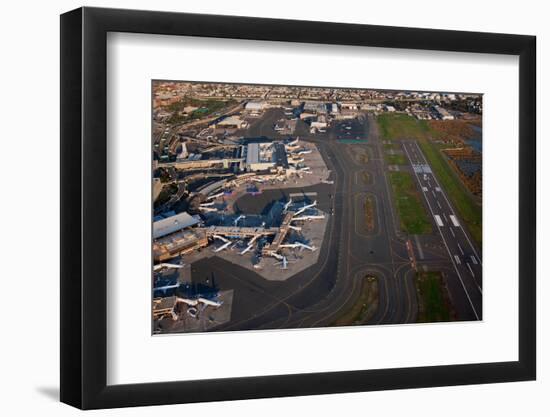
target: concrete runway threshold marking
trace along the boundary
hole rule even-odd
[[[421,244],[419,240],[418,235],[414,235],[415,242],[417,246],[418,250],[419,256],[420,259],[424,259],[424,255],[423,250],[421,246]]]

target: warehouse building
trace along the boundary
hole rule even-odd
[[[265,110],[267,107],[267,103],[263,101],[249,101],[245,106],[245,110],[249,111],[258,112]]]
[[[306,101],[303,108],[304,112],[313,113],[320,113],[322,114],[327,112],[327,108],[325,103],[323,102],[311,101]]]
[[[155,262],[162,262],[178,256],[187,254],[204,247],[208,246],[208,241],[204,230],[197,228],[192,229],[187,229],[179,231],[155,240],[153,244],[153,258]]]

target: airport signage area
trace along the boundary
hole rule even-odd
[[[82,409],[107,408],[535,380],[536,376],[535,38],[531,36],[83,7],[61,15],[61,401]]]

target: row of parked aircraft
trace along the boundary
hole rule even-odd
[[[317,202],[316,200],[309,204],[305,204],[296,209],[290,222],[315,220],[324,218],[324,214],[303,214],[308,210],[317,206]],[[279,248],[285,248],[315,251],[318,248],[301,242],[294,242],[292,243],[284,243],[279,246]],[[214,251],[216,253],[220,252],[230,247],[232,241],[224,236],[218,235],[214,235],[213,238],[223,242],[221,246],[217,247]],[[282,265],[282,269],[288,269],[288,259],[283,255],[275,251],[268,252],[268,254],[278,260],[278,264]],[[261,235],[255,235],[246,243],[246,247],[238,254],[244,255],[254,249],[254,244]],[[292,197],[283,205],[283,213],[287,213],[293,204]],[[246,219],[246,215],[239,215],[234,219],[233,224],[236,228],[240,220]],[[287,226],[293,230],[300,231],[302,227],[291,224]],[[265,227],[265,223],[263,223],[261,227]]]

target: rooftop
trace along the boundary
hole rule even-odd
[[[184,212],[153,222],[153,238],[156,239],[162,237],[180,230],[185,228],[193,226],[199,223],[199,220],[185,212]]]
[[[173,309],[177,301],[176,296],[169,296],[171,297],[158,298],[154,299],[153,302],[153,312],[160,312],[167,309]]]

